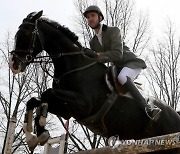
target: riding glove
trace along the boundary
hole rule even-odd
[[[93,58],[97,58],[98,56],[98,54],[94,51],[88,48],[84,48],[84,54],[89,57]]]

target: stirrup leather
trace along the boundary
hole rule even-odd
[[[117,70],[115,65],[113,65],[109,67],[105,75],[105,81],[108,87],[111,92],[116,91],[119,93],[120,93],[124,94],[128,92],[123,88],[123,86],[118,82],[117,75],[118,77],[117,72]]]

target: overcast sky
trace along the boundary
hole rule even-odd
[[[143,10],[148,12],[149,14],[150,20],[153,30],[157,33],[161,33],[167,25],[168,18],[169,19],[170,19],[176,28],[179,33],[180,31],[180,18],[179,20],[180,12],[180,8],[179,10],[180,4],[180,0],[135,0],[136,5],[137,9],[143,9]]]
[[[49,18],[57,21],[61,24],[71,28],[72,30],[73,24],[72,26],[73,16],[74,12],[76,11],[74,5],[74,0],[0,0],[0,43],[3,39],[8,31],[12,31],[10,32],[15,33],[23,18],[27,16],[30,12],[35,11],[44,10],[44,15],[45,15]],[[177,29],[180,29],[180,20],[179,16],[180,12],[179,6],[180,8],[180,0],[134,0],[137,10],[141,9],[146,12],[149,12],[150,20],[152,27],[155,31],[160,33],[162,29],[166,24],[167,18],[170,18],[175,24]]]
[[[22,21],[30,12],[43,10],[44,11],[44,15],[49,18],[57,21],[63,25],[65,25],[70,26],[72,19],[70,18],[73,13],[75,9],[74,8],[73,0],[0,0],[0,40],[1,40],[7,32],[8,31],[16,32],[16,31],[18,27],[21,23]]]

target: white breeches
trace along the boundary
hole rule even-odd
[[[138,68],[134,69],[126,67],[124,67],[120,72],[118,76],[118,80],[120,84],[124,85],[126,83],[127,79],[127,77],[131,78],[133,80],[139,75],[142,69],[143,68]]]

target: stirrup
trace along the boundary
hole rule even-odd
[[[148,117],[153,121],[157,121],[159,119],[161,111],[163,111],[161,109],[155,106],[155,108],[150,108],[150,109],[147,107],[145,107],[145,111]]]

